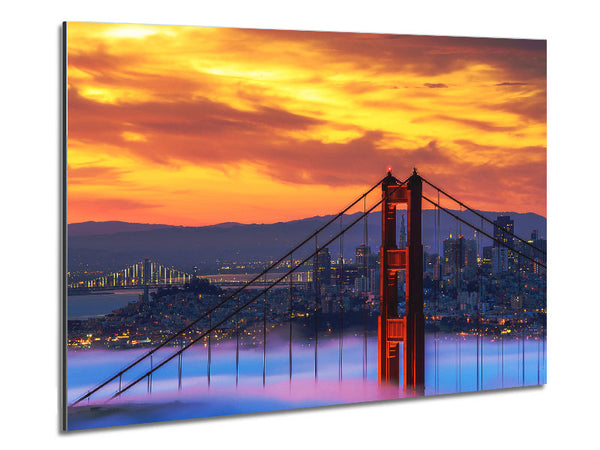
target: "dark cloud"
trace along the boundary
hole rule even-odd
[[[494,160],[482,164],[471,164],[459,161],[455,162],[451,171],[438,171],[429,176],[427,168],[419,172],[426,178],[430,178],[433,183],[448,190],[454,196],[461,199],[471,206],[480,205],[499,209],[511,210],[518,204],[521,211],[545,211],[545,205],[539,204],[546,199],[546,161],[539,161],[510,163],[500,167]]]
[[[482,106],[491,110],[506,112],[521,116],[524,120],[533,122],[546,123],[547,113],[546,93],[544,89],[532,95],[521,96],[519,95],[502,103],[496,104],[483,104]]]
[[[176,104],[152,102],[138,105],[128,104],[99,104],[78,96],[76,91],[70,92],[69,101],[75,113],[70,115],[69,124],[74,130],[70,137],[111,144],[127,150],[132,156],[163,165],[184,165],[189,164],[215,168],[227,174],[228,168],[248,164],[270,177],[284,183],[341,186],[360,184],[379,178],[390,164],[396,173],[408,175],[414,166],[424,173],[434,173],[442,178],[440,182],[446,182],[445,173],[458,173],[482,183],[513,175],[518,167],[500,166],[494,156],[499,152],[505,155],[506,149],[478,145],[469,141],[456,142],[463,150],[458,154],[451,148],[444,148],[433,138],[425,146],[401,147],[385,144],[403,138],[380,131],[361,131],[361,137],[343,143],[295,138],[290,133],[309,129],[314,126],[331,125],[326,122],[278,109],[265,107],[252,111],[241,111],[227,105],[203,99],[196,101]],[[416,122],[442,120],[450,121],[487,131],[501,132],[512,131],[518,127],[504,127],[483,121],[436,115],[415,119]],[[545,180],[545,164],[533,167],[517,155],[534,152],[545,152],[545,148],[515,148],[515,157],[508,155],[507,160],[525,162],[527,169],[524,174],[531,179],[541,175]],[[104,167],[97,167],[69,173],[77,179],[87,176],[106,178],[119,176],[120,172]],[[121,136],[122,131],[130,131],[144,135],[149,141],[125,142]],[[490,165],[474,164],[468,152],[489,153]],[[477,192],[476,183],[469,181],[469,185]],[[103,127],[96,127],[99,120]],[[501,193],[494,187],[494,192]]]
[[[429,88],[447,88],[449,87],[445,84],[441,83],[424,83],[424,87],[425,86]]]
[[[272,108],[261,108],[256,111],[240,111],[229,106],[204,99],[194,102],[172,104],[168,103],[120,104],[99,104],[79,96],[73,88],[69,93],[69,106],[78,114],[70,114],[68,137],[84,141],[115,145],[115,153],[125,150],[135,157],[163,165],[193,164],[212,167],[226,171],[228,167],[250,164],[274,179],[289,183],[330,185],[334,186],[358,184],[362,178],[368,180],[381,174],[389,164],[398,161],[411,161],[406,167],[416,164],[450,164],[450,159],[433,141],[424,147],[407,148],[391,147],[383,143],[396,137],[380,131],[362,131],[360,137],[344,143],[329,143],[316,140],[304,140],[292,137],[290,133],[309,129],[314,126],[328,125],[326,122]],[[118,176],[117,171],[99,167],[73,172],[74,178]],[[125,130],[143,135],[148,140],[130,142],[121,137]],[[99,120],[104,126],[97,127]]]
[[[132,103],[111,104],[94,102],[79,95],[75,88],[70,88],[68,101],[70,111],[77,111],[69,115],[69,138],[90,142],[100,142],[121,147],[126,146],[130,151],[145,159],[166,164],[175,159],[202,161],[212,153],[216,152],[236,160],[239,153],[248,145],[255,145],[259,139],[264,139],[267,143],[277,139],[277,135],[287,131],[301,131],[313,126],[324,124],[321,120],[270,107],[260,107],[255,111],[242,111],[225,104],[201,98],[193,101],[181,102],[161,102],[155,101],[136,104]],[[149,141],[127,142],[123,136],[123,132],[133,132],[143,135]],[[98,123],[102,123],[102,127],[98,127]]]
[[[524,80],[542,78],[546,77],[546,40],[537,40],[453,37],[343,33],[309,32],[266,30],[240,30],[239,39],[264,39],[266,43],[277,39],[282,42],[295,42],[302,41],[310,43],[310,47],[338,62],[351,63],[357,68],[370,67],[372,71],[383,72],[409,71],[416,74],[429,77],[442,75],[474,65],[485,64],[505,73],[507,78]]]

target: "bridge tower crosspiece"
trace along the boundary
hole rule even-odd
[[[400,185],[390,170],[382,183],[382,236],[380,258],[380,314],[378,320],[378,371],[380,383],[400,384],[400,343],[404,343],[404,387],[420,390],[424,385],[424,326],[423,303],[423,253],[421,229],[421,208],[422,180],[415,169],[406,186]],[[398,248],[396,241],[396,209],[399,204],[407,204],[408,240],[406,248]],[[398,317],[398,280],[397,273],[402,270],[406,272],[406,316]]]

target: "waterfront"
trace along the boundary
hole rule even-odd
[[[400,398],[415,395],[402,389],[377,386],[377,336],[368,336],[366,371],[363,379],[363,336],[348,332],[343,339],[343,364],[340,382],[339,359],[339,338],[333,337],[320,339],[318,349],[318,382],[314,378],[314,345],[309,341],[294,343],[292,349],[292,382],[289,381],[289,349],[286,342],[275,339],[268,340],[266,366],[266,385],[262,387],[263,357],[262,347],[244,348],[240,351],[238,387],[236,387],[235,340],[212,346],[209,389],[207,373],[207,346],[198,345],[186,352],[183,361],[182,389],[178,390],[177,358],[153,374],[152,393],[148,395],[148,385],[145,380],[111,403],[104,403],[108,395],[117,390],[118,382],[101,397],[92,397],[91,401],[69,410],[69,429],[122,425],[146,422],[204,417]],[[477,337],[472,335],[432,334],[426,336],[426,378],[425,395],[443,394],[546,384],[546,348],[544,339],[481,338],[478,357]],[[118,351],[96,350],[70,351],[68,357],[68,397],[69,403],[143,354],[143,349]],[[149,367],[149,363],[122,378],[123,385],[141,375]],[[158,351],[154,358],[155,364],[175,350],[171,348]]]
[[[93,293],[68,296],[67,315],[69,320],[74,319],[83,319],[105,315],[132,302],[137,302],[141,293],[143,293],[143,289],[129,289],[125,290],[103,291]]]

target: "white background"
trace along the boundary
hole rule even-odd
[[[76,1],[4,2],[2,8],[1,132],[2,234],[0,260],[2,276],[1,306],[2,359],[0,392],[2,440],[6,448],[119,448],[123,447],[258,448],[478,448],[589,448],[597,446],[598,393],[598,348],[593,328],[598,322],[598,231],[593,211],[598,211],[594,184],[598,179],[599,78],[597,16],[589,2],[560,2],[561,7],[547,5],[552,2],[505,1],[501,2],[430,1],[406,4],[378,1],[264,1],[260,0],[208,2],[99,0],[90,2]],[[207,420],[200,420],[67,434],[59,434],[58,386],[59,336],[59,112],[59,31],[62,20],[370,32],[534,38],[548,39],[549,95],[548,135],[549,336],[549,383],[546,387],[473,395],[464,395]]]

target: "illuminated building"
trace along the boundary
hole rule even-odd
[[[507,246],[514,249],[515,247],[515,241],[511,234],[514,234],[514,221],[510,219],[510,216],[498,216],[494,222],[495,226],[493,235],[496,240],[493,243],[494,252],[493,257],[495,264],[493,262],[493,272],[514,272],[518,271],[518,255],[512,251],[508,250]],[[503,231],[499,227],[504,228],[507,232]],[[505,246],[496,241],[498,241],[505,244]]]
[[[325,247],[319,251],[317,255],[313,259],[313,279],[315,283],[321,286],[326,286],[331,284],[331,257],[328,248]]]
[[[463,236],[460,236],[456,239],[448,239],[443,241],[443,251],[442,272],[443,276],[450,276],[456,278],[458,283],[458,279],[463,277],[472,278],[477,268],[477,250],[476,241],[471,239],[467,239]]]

